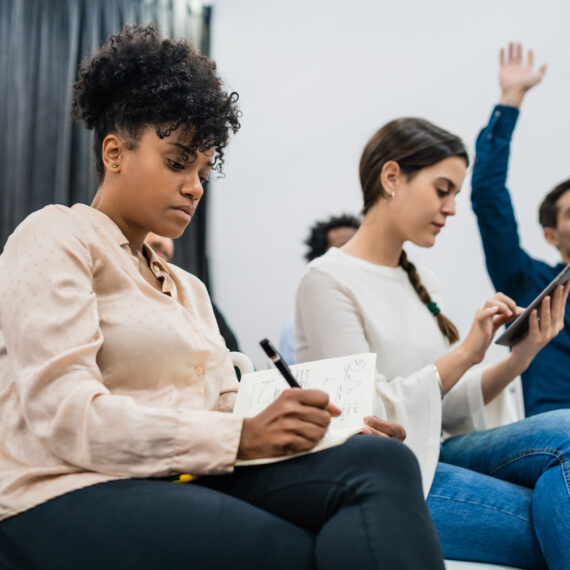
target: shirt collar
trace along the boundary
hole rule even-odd
[[[93,226],[101,231],[107,236],[118,243],[121,247],[126,246],[133,259],[138,265],[138,259],[133,255],[128,247],[129,241],[120,229],[111,218],[101,211],[97,209],[81,203],[77,203],[71,207],[88,219]],[[151,270],[157,278],[163,278],[163,292],[171,293],[175,287],[169,272],[167,263],[155,253],[153,249],[144,242],[143,247],[150,262],[149,265]]]
[[[157,270],[161,270],[164,272],[168,273],[168,265],[166,261],[155,253],[155,251],[147,244],[143,242],[143,248],[147,257],[150,262],[150,266],[154,273],[157,274]]]

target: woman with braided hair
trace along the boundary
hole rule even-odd
[[[527,568],[564,569],[570,556],[570,536],[567,531],[570,479],[567,466],[570,452],[570,410],[550,412],[490,430],[486,424],[484,405],[503,396],[503,389],[527,367],[539,350],[561,330],[569,287],[560,287],[541,305],[539,321],[536,310],[531,316],[529,332],[502,361],[482,369],[473,369],[483,358],[497,328],[513,319],[521,311],[511,299],[499,292],[478,309],[468,335],[457,347],[458,331],[442,311],[439,284],[431,271],[413,265],[402,248],[406,240],[423,247],[433,246],[448,217],[455,214],[455,198],[462,185],[469,159],[460,138],[422,119],[404,118],[389,122],[372,136],[364,149],[359,166],[364,201],[362,225],[351,240],[341,248],[333,248],[309,265],[298,289],[296,303],[296,355],[298,362],[369,351],[377,354],[377,416],[401,423],[407,432],[406,444],[414,451],[420,463],[427,502],[447,558],[502,563]]]

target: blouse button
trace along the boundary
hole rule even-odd
[[[203,374],[204,372],[204,368],[202,366],[199,366],[195,367],[195,372],[199,375]]]
[[[192,329],[194,332],[198,332],[200,329],[197,325],[193,325],[192,328]]]

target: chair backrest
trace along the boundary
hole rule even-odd
[[[232,360],[234,367],[238,368],[242,376],[247,373],[254,372],[254,366],[252,362],[248,356],[240,352],[234,352],[230,352],[230,356]]]

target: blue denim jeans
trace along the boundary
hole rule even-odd
[[[489,430],[474,432],[449,438],[442,445],[440,459],[428,498],[428,506],[438,532],[446,558],[508,564],[524,568],[549,568],[553,570],[568,569],[570,564],[570,465],[570,410],[558,410],[530,417],[515,423]]]

